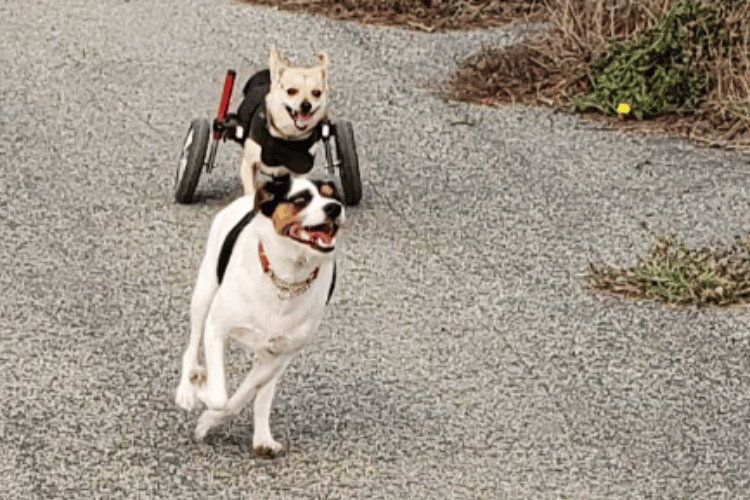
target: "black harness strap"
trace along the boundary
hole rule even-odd
[[[328,304],[333,293],[335,288],[336,280],[336,264],[334,261],[334,265],[331,284],[329,290],[327,299],[326,304]]]
[[[321,138],[320,126],[316,127],[310,137],[300,140],[286,140],[272,136],[267,128],[268,122],[266,107],[264,102],[257,107],[250,123],[249,136],[254,141],[261,146],[261,159],[264,164],[274,167],[282,165],[296,174],[306,174],[314,167],[314,157],[309,151],[312,147]]]
[[[250,223],[257,213],[257,209],[253,209],[240,220],[231,230],[226,237],[222,245],[217,265],[217,273],[218,283],[221,284],[232,253],[232,251],[241,231]]]
[[[238,108],[237,113],[237,117],[244,130],[244,135],[239,142],[243,143],[249,134],[253,117],[261,106],[265,107],[265,96],[270,92],[271,80],[270,71],[266,69],[255,73],[247,82],[243,90],[243,99]]]

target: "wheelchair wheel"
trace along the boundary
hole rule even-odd
[[[204,163],[208,143],[210,135],[210,128],[208,120],[199,118],[192,121],[184,141],[180,158],[176,171],[175,188],[175,200],[179,203],[187,204],[192,202],[194,193],[196,189]]]
[[[337,156],[340,163],[339,172],[344,193],[344,200],[347,206],[354,206],[358,204],[362,197],[362,188],[358,158],[352,124],[348,121],[342,121],[335,124],[335,136],[337,152]]]

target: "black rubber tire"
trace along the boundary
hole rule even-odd
[[[358,158],[352,124],[348,121],[343,121],[335,123],[335,139],[337,151],[337,156],[340,162],[339,173],[344,193],[344,201],[347,206],[355,206],[361,201],[362,195],[362,188]]]
[[[178,203],[187,204],[191,203],[204,165],[207,147],[211,132],[209,121],[203,118],[199,118],[192,121],[183,143],[181,156],[177,166],[175,180],[175,199]]]

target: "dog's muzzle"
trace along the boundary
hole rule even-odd
[[[312,109],[312,105],[305,100],[300,107],[300,111],[296,111],[287,105],[286,108],[295,125],[298,130],[303,131],[309,128],[313,121],[315,113],[317,112],[319,108]]]

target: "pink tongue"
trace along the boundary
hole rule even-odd
[[[306,126],[312,117],[311,115],[303,115],[302,113],[298,113],[295,120],[297,126]]]
[[[328,245],[331,243],[332,239],[326,232],[320,231],[316,231],[311,233],[312,236],[312,240],[315,242],[320,241],[324,244]]]

